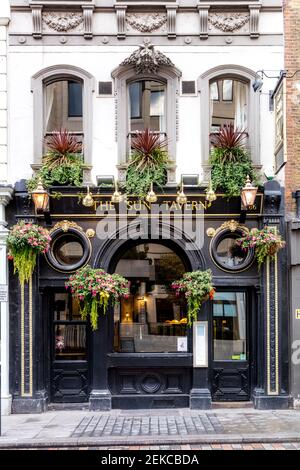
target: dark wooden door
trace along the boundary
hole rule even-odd
[[[67,292],[59,290],[51,293],[51,402],[83,402],[88,401],[89,391],[88,352],[88,330],[86,322],[81,320],[79,312],[78,304]]]
[[[246,290],[224,290],[218,289],[212,304],[212,331],[211,372],[212,395],[213,401],[247,401],[250,397],[250,377],[249,322],[250,318],[249,311],[249,297]]]

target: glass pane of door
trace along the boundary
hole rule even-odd
[[[213,353],[214,361],[244,361],[248,360],[247,353],[247,338],[246,315],[246,292],[216,292],[213,302]]]

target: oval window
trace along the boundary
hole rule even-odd
[[[225,230],[216,235],[211,241],[210,250],[212,258],[219,268],[226,271],[239,271],[247,269],[252,264],[254,257],[253,250],[243,250],[236,242],[237,238],[243,237],[243,232],[238,230],[233,233],[229,231]]]
[[[91,254],[91,247],[90,242],[84,233],[74,229],[69,229],[67,233],[60,229],[57,229],[52,234],[52,240],[50,249],[46,255],[46,257],[50,265],[55,269],[59,271],[68,272],[74,271],[87,263]]]

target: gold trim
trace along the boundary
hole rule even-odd
[[[110,215],[108,214],[106,215],[90,213],[92,214],[67,214],[53,213],[50,215],[54,218],[64,218],[69,215],[73,218],[94,218],[98,219],[107,218],[134,218],[138,217],[149,218],[155,218],[159,217],[163,218],[165,214],[146,214],[148,215],[140,214],[130,214],[118,215],[120,214]],[[204,214],[198,215],[200,214],[190,215],[182,214],[178,217],[176,214],[172,215],[172,218],[180,218],[184,217],[195,218],[221,218],[219,217],[226,218],[238,217],[241,215],[238,213],[218,213],[216,214]],[[256,213],[254,214],[247,214],[247,218],[258,218],[260,214]],[[38,218],[42,219],[42,216]]]
[[[54,232],[55,230],[60,229],[64,232],[68,232],[69,229],[72,228],[82,231],[83,231],[82,227],[80,226],[75,222],[70,221],[65,219],[66,220],[60,221],[62,222],[57,222],[53,228],[51,228],[50,233],[50,234]],[[63,215],[66,216],[66,215],[67,214]]]
[[[271,261],[269,255],[266,260],[267,292],[267,387],[269,396],[277,396],[279,393],[279,339],[278,335],[279,331],[278,318],[278,261],[277,254],[275,254],[274,261],[275,289],[274,295],[275,297],[275,359],[276,383],[275,390],[271,390],[270,361],[270,301],[270,263]]]
[[[212,227],[209,227],[208,229],[207,227],[206,234],[208,237],[214,237],[215,233],[216,233],[216,229]]]
[[[29,283],[29,361],[30,359],[29,368],[29,378],[30,388],[29,395],[32,396],[33,394],[33,308],[32,287],[32,276],[30,276]]]
[[[25,393],[25,378],[24,380],[25,372],[25,350],[24,352],[25,346],[25,324],[24,326],[25,320],[25,301],[24,284],[22,285],[21,283],[21,326],[20,324],[21,330],[21,396],[26,396]]]
[[[25,392],[25,286],[21,284],[21,397],[32,397],[33,393],[33,329],[33,314],[32,291],[32,275],[29,280],[28,286],[29,292],[29,339],[29,392]]]
[[[246,234],[250,233],[249,232],[249,229],[244,225],[241,224],[237,221],[232,219],[229,221],[224,222],[221,226],[216,229],[215,234],[215,235],[224,230],[228,230],[233,233],[237,231],[238,230],[240,230]]]
[[[95,235],[95,230],[91,228],[87,229],[85,233],[88,238],[93,238]]]

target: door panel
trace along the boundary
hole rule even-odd
[[[212,393],[213,400],[220,401],[236,401],[249,400],[250,395],[249,338],[249,305],[247,292],[242,290],[236,291],[222,290],[218,289],[212,304],[212,367],[211,371]]]
[[[79,306],[69,293],[58,290],[51,293],[51,320],[52,324],[51,329],[51,400],[54,402],[81,402],[88,401],[89,393],[88,352],[88,331],[86,322],[82,321],[79,312]]]

